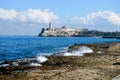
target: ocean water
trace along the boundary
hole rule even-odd
[[[83,37],[45,37],[29,36],[0,36],[0,61],[11,60],[21,59],[25,58],[29,58],[34,57],[39,54],[50,55],[54,53],[63,51],[67,49],[69,45],[84,43],[84,44],[93,43],[99,43],[112,42],[116,42],[120,41],[119,39],[107,39],[99,38]]]

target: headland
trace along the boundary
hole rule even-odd
[[[120,39],[120,32],[117,31],[113,32],[105,32],[97,30],[93,30],[78,28],[69,28],[65,26],[60,27],[62,28],[57,28],[53,27],[51,21],[48,26],[50,27],[46,28],[42,28],[42,29],[38,36],[41,37],[93,37],[108,38],[115,38]]]
[[[51,21],[49,24],[49,28],[42,28],[42,29],[39,35],[37,36],[48,37],[67,37],[74,36],[78,36],[80,32],[87,31],[89,31],[87,29],[73,28],[68,28],[65,26],[60,27],[62,28],[56,28],[52,27]]]

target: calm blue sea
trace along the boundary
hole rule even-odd
[[[106,39],[98,38],[82,37],[43,37],[27,36],[0,36],[0,61],[9,60],[13,60],[25,58],[35,57],[38,54],[46,54],[44,55],[52,54],[56,52],[59,52],[64,50],[68,48],[67,47],[74,44],[84,43],[88,44],[86,43],[98,43],[111,42],[115,42],[120,41],[120,40],[116,39]]]

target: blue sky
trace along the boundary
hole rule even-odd
[[[62,25],[66,25],[67,27],[74,28],[84,28],[100,30],[105,31],[120,31],[120,4],[119,6],[120,0],[11,0],[0,0],[0,35],[38,35],[39,32],[42,27],[48,27],[49,20],[50,21],[52,21],[54,27],[61,27]]]

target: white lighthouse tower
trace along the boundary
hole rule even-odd
[[[50,21],[49,24],[49,29],[52,29],[52,25]]]
[[[54,27],[53,29],[52,24],[53,23],[49,22],[49,29],[50,31],[54,31]]]

